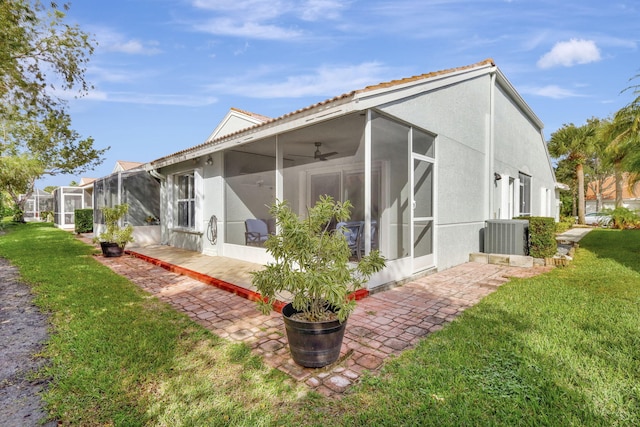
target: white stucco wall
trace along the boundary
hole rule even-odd
[[[382,110],[436,135],[436,217],[436,268],[443,269],[468,261],[468,254],[478,250],[479,231],[484,225],[485,215],[485,152],[487,129],[487,118],[490,107],[489,98],[490,78],[486,76],[424,94],[402,102],[384,106]]]
[[[469,253],[482,250],[482,231],[486,220],[494,217],[491,211],[495,209],[494,193],[499,189],[494,185],[493,172],[506,173],[517,178],[520,171],[532,176],[532,214],[539,215],[543,212],[541,192],[543,188],[549,189],[553,198],[554,180],[543,142],[540,129],[497,87],[495,91],[493,161],[488,157],[490,150],[491,98],[491,75],[486,75],[408,99],[383,106],[382,110],[423,129],[436,134],[436,267],[441,270],[467,261]]]
[[[531,215],[536,216],[553,216],[553,210],[551,205],[555,206],[555,203],[543,205],[542,190],[550,190],[553,199],[555,192],[555,185],[552,168],[549,162],[542,133],[512,102],[499,87],[496,91],[495,114],[495,149],[494,172],[516,178],[520,171],[531,176]],[[492,217],[498,218],[498,203],[494,203]]]

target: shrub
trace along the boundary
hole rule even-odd
[[[53,211],[41,211],[40,213],[40,217],[42,221],[47,222],[53,222],[54,220],[54,215]]]
[[[24,213],[21,209],[16,206],[13,211],[13,216],[12,220],[15,222],[25,222],[24,217]]]
[[[568,230],[573,226],[575,222],[575,218],[570,216],[571,217],[561,217],[559,222],[556,223],[555,228],[555,232],[558,233],[562,233]]]
[[[75,233],[87,233],[93,231],[93,209],[78,209],[74,211],[75,225]]]
[[[554,256],[557,251],[557,243],[555,239],[556,228],[555,219],[548,217],[529,217],[529,255],[536,258],[546,258]]]
[[[610,211],[605,212],[612,218],[609,225],[614,228],[621,229],[634,228],[638,228],[640,225],[640,218],[637,213],[628,209],[629,208],[620,207]]]

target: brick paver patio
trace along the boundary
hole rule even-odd
[[[325,396],[340,397],[365,371],[376,373],[386,359],[416,345],[418,340],[439,329],[513,277],[531,277],[547,271],[552,267],[521,268],[479,263],[468,263],[420,278],[402,286],[368,296],[359,302],[355,312],[349,317],[340,359],[333,365],[319,369],[303,368],[295,364],[289,355],[281,314],[262,315],[253,301],[186,276],[174,273],[128,254],[120,258],[106,258],[100,255],[96,259],[155,296],[187,314],[195,321],[222,338],[246,343],[256,353],[262,356],[266,364],[282,371]]]

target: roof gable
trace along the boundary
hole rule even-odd
[[[120,161],[116,161],[116,163],[112,172],[112,173],[125,171],[137,168],[143,166],[143,163],[139,162],[126,161],[122,161],[118,160]]]
[[[207,141],[212,141],[220,137],[237,132],[238,131],[255,125],[259,125],[268,121],[271,120],[269,117],[245,111],[232,107],[210,135],[207,139]]]

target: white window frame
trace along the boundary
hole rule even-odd
[[[197,169],[176,173],[170,176],[168,181],[171,189],[173,212],[171,216],[171,229],[180,230],[188,232],[200,232],[200,225],[202,222],[202,215],[199,203],[202,194],[201,190],[202,182],[202,177],[201,172]],[[193,206],[193,212],[189,211],[188,218],[188,223],[185,225],[180,225],[178,221],[179,204],[184,202],[189,203],[189,206]],[[180,198],[180,189],[178,188],[180,184],[180,178],[184,176],[191,176],[190,184],[192,185],[192,190],[187,198]]]
[[[529,175],[519,171],[519,211],[519,215],[524,216],[532,216],[532,177]],[[524,197],[528,194],[528,198]]]

